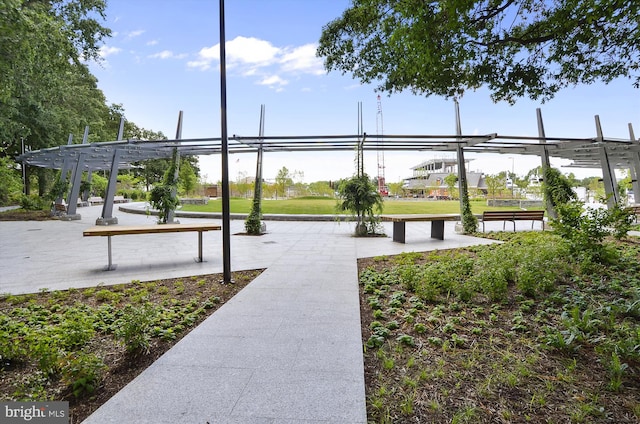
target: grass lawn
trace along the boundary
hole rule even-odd
[[[336,214],[335,208],[337,199],[309,198],[297,198],[293,199],[273,200],[262,200],[262,214],[314,214],[329,215]],[[460,213],[460,204],[458,200],[442,201],[414,200],[401,200],[389,199],[384,201],[383,214],[391,214]],[[180,210],[198,212],[222,212],[222,203],[221,199],[210,200],[207,205],[183,205]],[[250,213],[252,199],[232,198],[230,202],[231,213]],[[488,207],[485,199],[471,201],[472,213],[479,214],[486,210],[503,210],[516,209],[513,207]]]

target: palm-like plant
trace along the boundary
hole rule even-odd
[[[382,198],[376,190],[376,187],[367,175],[365,174],[358,176],[354,176],[341,182],[338,189],[339,199],[337,210],[341,212],[349,211],[356,217],[356,236],[364,236],[375,233],[379,220],[376,214],[382,212],[383,202]]]

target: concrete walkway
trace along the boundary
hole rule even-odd
[[[330,222],[267,222],[268,234],[259,237],[231,236],[232,270],[267,268],[264,272],[87,419],[89,423],[366,423],[366,408],[356,258],[395,254],[405,251],[423,251],[486,243],[491,241],[454,234],[452,222],[445,227],[445,240],[433,240],[428,237],[429,223],[408,224],[406,244],[393,243],[390,238],[352,238],[353,224]],[[144,280],[222,272],[220,232],[205,233],[204,263],[193,262],[197,242],[194,234],[126,236],[113,238],[114,262],[120,264],[115,271],[103,272],[102,267],[106,261],[106,239],[81,237],[83,228],[94,225],[100,207],[81,208],[82,221],[0,222],[0,292],[33,292],[43,287],[62,288],[121,283],[135,279]],[[115,213],[121,224],[153,223],[153,217]],[[242,231],[243,221],[232,221],[232,234]],[[390,225],[384,229],[391,235]]]

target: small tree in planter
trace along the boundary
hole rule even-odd
[[[179,199],[173,195],[173,187],[168,185],[160,185],[153,188],[150,194],[149,201],[154,209],[158,210],[159,218],[158,222],[163,224],[167,223],[170,212],[176,209],[179,204]]]
[[[476,217],[472,214],[469,198],[468,191],[466,186],[462,189],[460,189],[461,209],[461,215],[463,230],[464,234],[472,234],[477,231],[478,225],[478,221]]]
[[[159,215],[159,223],[166,224],[170,217],[172,212],[176,209],[180,202],[177,196],[178,172],[178,156],[177,149],[174,149],[173,158],[171,165],[165,174],[163,184],[154,187],[150,194],[149,200],[152,207],[158,211]]]
[[[258,196],[254,195],[252,207],[250,214],[248,215],[245,221],[245,230],[247,234],[254,235],[258,235],[262,234],[263,228],[261,220],[260,203],[260,199]]]
[[[340,182],[338,190],[339,200],[337,206],[337,212],[351,212],[356,218],[356,236],[366,236],[371,234],[375,234],[379,223],[379,219],[375,212],[381,213],[383,204],[382,196],[377,192],[376,187],[366,173],[359,176],[355,176]]]

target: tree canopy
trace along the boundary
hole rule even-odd
[[[633,0],[559,0],[554,2],[534,0],[353,0],[351,6],[338,18],[324,26],[316,55],[324,58],[325,69],[350,74],[364,83],[378,83],[378,91],[391,93],[409,90],[418,95],[436,95],[452,98],[460,97],[466,91],[485,86],[491,91],[493,100],[514,103],[520,96],[546,101],[564,87],[601,81],[609,82],[618,77],[629,77],[637,89],[640,85],[640,2]]]
[[[0,0],[0,73],[2,80],[0,87],[0,143],[8,155],[13,156],[19,153],[21,138],[33,149],[54,146],[65,142],[69,133],[82,133],[84,125],[93,125],[108,113],[104,95],[97,87],[97,80],[90,73],[83,61],[98,58],[101,41],[110,35],[110,30],[100,24],[99,19],[104,19],[105,0]]]

